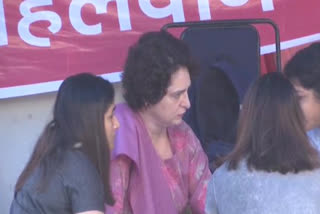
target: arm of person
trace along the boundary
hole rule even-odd
[[[66,160],[63,168],[62,175],[66,193],[70,202],[72,213],[91,214],[100,214],[104,212],[104,199],[105,201],[103,183],[99,174],[95,166],[91,162],[83,153],[78,151],[74,151],[69,153]]]
[[[112,188],[113,196],[115,200],[115,205],[111,206],[106,205],[106,214],[131,214],[132,212],[131,207],[129,201],[128,191],[130,175],[130,169],[132,162],[127,156],[121,155],[111,162],[111,184]]]
[[[193,146],[190,147],[191,151],[191,157],[189,165],[189,202],[192,213],[197,214],[204,213],[206,195],[207,187],[208,182],[211,176],[211,173],[208,166],[208,159],[202,148],[198,139],[190,129],[189,138],[191,142],[189,143]]]
[[[205,209],[205,214],[217,214],[219,213],[217,207],[216,197],[214,185],[214,178],[212,177],[208,185],[206,200]]]

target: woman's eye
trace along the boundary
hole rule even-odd
[[[173,94],[173,96],[175,99],[179,99],[181,95],[181,93],[175,93],[177,94]]]

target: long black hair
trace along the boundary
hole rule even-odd
[[[16,193],[22,188],[26,181],[36,168],[40,167],[42,175],[41,189],[46,187],[49,180],[63,160],[65,153],[70,149],[74,149],[75,145],[82,144],[78,149],[83,152],[96,167],[104,184],[105,202],[111,205],[114,203],[109,182],[109,172],[110,154],[104,124],[104,114],[114,102],[114,90],[112,84],[102,78],[86,73],[72,76],[63,81],[59,89],[54,107],[53,118],[46,126],[43,132],[39,138],[29,161],[18,179],[15,188]]]

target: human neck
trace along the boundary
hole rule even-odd
[[[140,112],[140,114],[144,123],[145,126],[154,144],[155,143],[159,141],[164,138],[167,138],[167,128],[164,126],[157,120],[147,111],[142,111],[144,112]]]
[[[146,112],[140,112],[140,114],[150,137],[155,150],[159,157],[163,160],[170,159],[173,155],[173,153],[170,145],[170,141],[167,132],[167,127],[162,124],[155,118],[153,116],[150,112],[144,111]]]

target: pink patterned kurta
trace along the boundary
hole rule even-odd
[[[172,199],[176,207],[178,213],[182,213],[185,208],[189,207],[193,214],[197,214],[204,213],[205,200],[207,184],[211,174],[208,167],[208,162],[206,154],[204,153],[198,140],[191,129],[186,123],[183,122],[179,125],[168,129],[169,136],[173,153],[173,157],[162,161],[161,169],[171,192]],[[114,196],[116,202],[113,207],[107,207],[106,212],[108,214],[115,213],[120,214],[131,214],[132,212],[129,200],[128,200],[131,189],[136,187],[130,185],[130,171],[132,166],[132,162],[126,155],[120,155],[113,160],[111,166],[111,179]],[[144,200],[140,198],[136,200]]]

